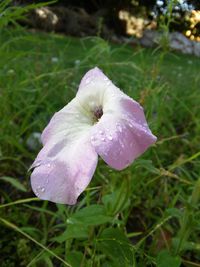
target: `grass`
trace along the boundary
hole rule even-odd
[[[124,45],[110,44],[100,38],[91,38],[79,39],[58,35],[24,31],[16,29],[0,31],[0,111],[1,115],[0,146],[0,188],[1,202],[0,209],[1,235],[0,252],[0,265],[4,267],[21,266],[63,266],[84,267],[153,266],[163,267],[168,266],[200,266],[200,241],[199,237],[200,221],[199,199],[200,189],[199,183],[200,155],[199,137],[200,133],[200,111],[199,76],[200,62],[198,58],[169,52],[164,54],[161,50],[157,51]],[[33,196],[30,186],[28,169],[41,147],[32,134],[43,130],[53,113],[59,110],[75,96],[78,85],[83,74],[93,66],[98,66],[125,92],[143,105],[151,129],[158,138],[158,142],[128,168],[120,172],[111,169],[100,159],[92,182],[86,191],[81,196],[77,205],[70,207],[39,200]]]

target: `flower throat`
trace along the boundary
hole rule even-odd
[[[102,116],[103,115],[103,111],[102,106],[100,106],[96,108],[93,110],[93,117],[94,123],[97,123]]]

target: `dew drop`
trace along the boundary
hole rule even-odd
[[[92,102],[91,100],[90,105],[92,108],[95,106],[95,102],[93,101]]]
[[[38,185],[35,191],[35,193],[39,198],[40,196],[41,187],[39,186]]]
[[[40,195],[37,189],[36,189],[35,193],[38,198]]]
[[[105,76],[104,81],[108,81],[108,78],[106,77]]]
[[[109,81],[105,83],[107,84],[106,85],[108,86],[112,83]]]
[[[103,133],[102,129],[101,131],[100,129],[99,134],[101,134],[102,136]]]
[[[106,141],[105,140],[104,136],[103,138],[101,138],[102,141]]]
[[[47,167],[50,168],[51,166],[50,162],[49,164],[48,162]]]
[[[91,141],[94,141],[95,139],[95,137],[93,136],[91,136]]]
[[[88,77],[85,81],[86,84],[89,84],[91,81],[90,77],[89,79]]]
[[[122,126],[121,128],[120,124],[117,123],[116,126],[117,130],[119,130],[119,132],[122,132]]]
[[[130,122],[129,124],[130,128],[133,128],[133,126]]]
[[[37,186],[36,191],[37,196],[39,196],[42,191],[42,194],[45,190],[45,188],[40,186]]]
[[[133,143],[130,143],[130,147],[133,147]]]
[[[112,136],[108,136],[109,141],[110,140],[113,140],[113,137]]]

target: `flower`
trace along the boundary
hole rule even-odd
[[[39,198],[58,203],[63,203],[71,205],[75,204],[79,195],[83,192],[88,185],[95,171],[98,160],[98,155],[110,166],[115,169],[121,170],[127,167],[151,145],[156,141],[156,138],[151,132],[147,124],[142,107],[135,101],[126,95],[107,78],[99,68],[95,67],[86,73],[82,79],[77,93],[75,98],[62,109],[54,115],[43,132],[41,138],[43,146],[32,166],[33,170],[31,177],[31,181],[32,189]]]

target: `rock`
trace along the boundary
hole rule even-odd
[[[192,54],[193,52],[193,45],[191,40],[190,40],[182,34],[178,32],[172,32],[174,33],[170,33],[169,38],[169,44],[170,48],[181,52],[185,54]]]
[[[200,42],[193,42],[193,54],[198,57],[200,57]]]
[[[178,51],[184,54],[192,54],[198,57],[200,57],[200,43],[189,39],[182,34],[178,32],[171,32],[173,33],[169,33],[169,45],[170,49]],[[141,45],[145,47],[151,47],[151,48],[156,46],[160,43],[162,38],[162,34],[157,31],[153,30],[145,30],[144,33],[143,37],[139,40]]]
[[[50,31],[61,32],[69,35],[81,37],[86,36],[100,36],[118,44],[128,43],[132,45],[139,45],[152,48],[160,45],[162,48],[162,41],[166,37],[161,33],[155,30],[149,29],[144,30],[142,38],[139,39],[135,37],[128,38],[123,36],[119,36],[113,33],[113,30],[109,29],[102,20],[102,17],[105,17],[106,9],[102,9],[94,14],[89,14],[82,8],[70,8],[59,6],[55,7],[44,7],[38,8],[32,11],[29,15],[26,21],[30,26],[37,29],[41,29],[46,31]],[[166,38],[167,46],[169,42],[169,48],[180,52],[186,54],[192,54],[196,56],[200,57],[200,43],[190,40],[182,34],[178,32],[172,32]]]
[[[158,44],[160,36],[160,35],[157,31],[153,30],[146,29],[148,30],[145,30],[141,39],[140,40],[140,44],[145,47],[153,47]]]
[[[100,17],[97,14],[93,15],[88,14],[84,9],[80,8],[76,8],[56,7],[42,7],[34,10],[30,13],[27,19],[26,23],[30,26],[37,29],[41,29],[47,31],[63,32],[63,33],[74,36],[95,36],[98,34],[99,30]],[[111,32],[103,23],[101,26],[101,36],[108,38],[111,34]]]

